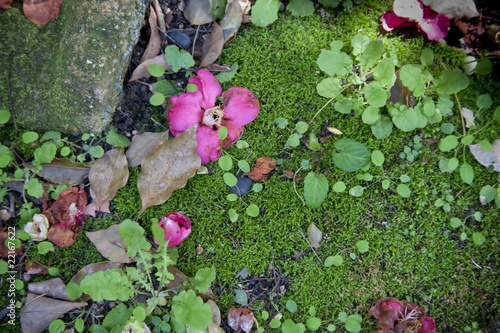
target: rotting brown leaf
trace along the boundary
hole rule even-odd
[[[152,76],[151,75],[148,70],[148,66],[154,64],[160,65],[164,67],[166,71],[171,71],[171,66],[167,63],[165,59],[165,55],[161,54],[153,58],[147,60],[138,65],[132,74],[130,80],[129,78],[129,82],[135,81],[141,78],[149,78]]]
[[[86,232],[87,236],[101,254],[102,256],[106,258],[112,262],[119,263],[131,263],[137,261],[127,255],[127,248],[128,248],[119,232],[120,225],[113,225],[106,229],[93,232]]]
[[[217,333],[221,323],[221,315],[220,310],[216,303],[213,300],[209,299],[206,303],[210,306],[212,313],[212,322],[208,328],[208,333]]]
[[[23,0],[23,10],[26,17],[32,22],[39,25],[44,25],[52,21],[58,16],[60,8],[64,0]]]
[[[126,185],[129,176],[128,163],[123,148],[116,148],[106,152],[103,157],[97,160],[92,166],[89,173],[90,190],[90,194],[93,200],[100,206],[105,202],[113,199],[119,189]]]
[[[161,204],[169,199],[174,190],[184,187],[189,179],[195,175],[197,170],[201,165],[201,159],[196,150],[197,145],[196,136],[196,130],[197,126],[195,125],[179,135],[172,140],[165,141],[158,145],[156,149],[149,155],[145,157],[141,165],[142,170],[137,181],[137,184],[142,205],[142,209],[139,216],[150,206]]]
[[[229,4],[224,17],[220,24],[223,31],[224,37],[224,43],[227,43],[230,39],[235,37],[241,25],[242,21],[242,14],[243,16],[242,8],[239,1],[234,1],[230,4]]]
[[[84,212],[85,215],[89,215],[93,217],[96,217],[96,212],[108,213],[110,214],[111,213],[109,209],[110,201],[106,201],[100,205],[96,204],[98,203],[93,202],[89,204],[85,207]]]
[[[130,167],[135,167],[140,165],[145,157],[151,154],[158,145],[169,139],[169,130],[161,133],[146,132],[133,136],[131,144],[126,152],[126,156]]]
[[[313,224],[315,223],[311,223],[308,228],[307,232],[308,236],[308,239],[310,243],[313,248],[318,249],[322,240],[322,232]]]
[[[158,28],[157,23],[157,16],[154,8],[150,5],[150,14],[148,20],[150,28],[150,38],[147,45],[146,49],[143,54],[140,60],[140,63],[153,58],[160,53],[161,43],[161,39]]]
[[[207,39],[205,41],[203,45],[202,52],[202,56],[201,61],[199,67],[205,67],[215,62],[219,56],[223,48],[224,44],[224,37],[223,32],[220,26],[215,21],[213,27],[213,28]]]
[[[64,184],[70,186],[76,185],[82,183],[84,179],[88,176],[90,170],[91,164],[87,163],[74,162],[66,158],[54,158],[51,163],[43,163],[40,165],[44,168],[37,173],[40,176],[49,182],[59,184]],[[36,170],[32,163],[24,164],[24,166],[33,171]]]
[[[493,170],[500,173],[500,139],[496,139],[492,144],[492,150],[488,151],[483,150],[479,144],[470,145],[469,148],[471,152],[476,159],[479,163],[486,167],[493,165]]]
[[[189,0],[183,13],[185,18],[193,25],[201,25],[209,23],[213,21],[213,18],[211,12],[211,6],[209,0]]]
[[[276,160],[269,157],[258,157],[255,162],[255,166],[251,166],[251,171],[248,173],[244,173],[243,176],[247,176],[254,181],[261,182],[265,181],[273,172],[276,168]]]
[[[240,308],[232,307],[229,311],[227,316],[228,324],[235,332],[239,332],[243,331],[249,333],[253,325],[254,319],[253,313],[250,309],[246,308]]]
[[[66,286],[63,281],[59,278],[54,278],[49,280],[39,282],[29,283],[28,286],[28,291],[32,293],[39,294],[43,294],[48,297],[55,298],[68,301],[74,301],[67,294],[66,290]]]
[[[39,333],[43,332],[49,325],[52,321],[60,317],[66,313],[77,308],[83,307],[88,304],[85,302],[72,302],[64,301],[32,293],[28,293],[25,305],[21,310],[20,316],[21,328],[22,332]]]
[[[36,274],[40,274],[45,275],[49,273],[48,269],[49,268],[33,260],[27,259],[25,259],[25,264],[26,274],[32,275]]]

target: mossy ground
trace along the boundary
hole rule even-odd
[[[374,301],[387,295],[409,300],[426,307],[435,319],[439,332],[461,332],[473,322],[478,322],[480,328],[491,333],[498,326],[500,309],[498,283],[499,210],[492,204],[482,206],[478,200],[481,186],[496,184],[498,175],[489,173],[467,152],[467,161],[473,166],[476,177],[472,186],[463,184],[458,173],[442,173],[437,166],[440,156],[451,157],[425,142],[419,156],[411,163],[398,156],[418,132],[405,133],[395,129],[388,139],[376,140],[360,118],[342,115],[329,106],[318,115],[312,125],[315,133],[321,133],[327,123],[341,130],[345,137],[364,143],[371,150],[380,149],[387,158],[382,168],[373,166],[367,171],[375,177],[369,182],[355,179],[356,173],[344,173],[333,165],[330,154],[326,153],[318,162],[304,144],[294,149],[283,149],[290,131],[277,128],[275,121],[279,116],[288,119],[292,127],[298,121],[308,122],[327,100],[317,95],[316,86],[323,76],[316,63],[319,52],[335,39],[343,40],[348,52],[351,37],[360,30],[375,40],[380,34],[378,18],[390,6],[388,1],[368,1],[351,11],[327,20],[316,15],[304,18],[295,18],[283,13],[269,29],[251,27],[225,48],[219,63],[239,64],[237,77],[222,87],[242,86],[252,90],[261,103],[261,111],[256,120],[245,127],[243,139],[251,145],[246,149],[229,148],[226,152],[237,158],[252,162],[259,156],[270,156],[278,160],[278,172],[266,181],[262,192],[246,194],[239,202],[226,201],[228,191],[217,163],[207,164],[211,174],[195,176],[165,203],[145,210],[140,220],[148,233],[149,220],[174,211],[183,211],[193,222],[192,234],[179,247],[178,268],[192,276],[200,268],[214,266],[217,271],[216,288],[221,291],[218,305],[224,313],[233,305],[233,289],[238,288],[235,275],[246,266],[251,274],[263,275],[271,265],[290,279],[289,288],[276,306],[282,310],[289,299],[296,301],[299,310],[294,314],[284,311],[284,317],[305,323],[309,306],[315,306],[318,317],[327,323],[335,321],[339,313],[360,314],[363,318],[363,332],[376,331],[375,319],[367,314]],[[280,174],[283,169],[298,170],[304,159],[323,172],[327,171],[330,185],[339,180],[346,182],[348,189],[358,184],[367,188],[360,198],[331,191],[319,209],[308,209],[295,193],[293,182]],[[402,39],[398,36],[379,36],[388,51],[395,54],[401,62],[417,62],[422,48],[429,46],[448,68],[457,68],[463,57],[463,52],[435,43],[427,43],[421,38]],[[141,208],[136,182],[140,169],[132,169],[128,185],[120,190],[112,203],[119,217],[135,219]],[[344,260],[343,266],[325,268],[313,254],[297,259],[291,257],[310,248],[299,232],[305,233],[312,222],[323,232],[324,239],[316,254],[324,260],[327,256],[341,254]],[[473,82],[459,97],[463,106],[473,108],[478,95],[489,92],[498,106],[498,85],[490,77]],[[82,235],[71,249],[58,249],[58,253],[72,263],[81,250],[91,254],[88,259],[100,257]],[[402,173],[410,176],[411,197],[402,199],[395,190]],[[464,227],[456,230],[450,227],[449,221],[453,216],[463,220],[476,211],[483,213],[481,222],[469,217]],[[450,213],[434,206],[435,200],[448,194],[453,196]],[[244,212],[250,202],[260,206],[261,215],[252,219]],[[424,137],[444,137],[438,126],[427,126]],[[472,242],[472,232],[483,232],[487,241],[479,247]],[[355,246],[358,240],[369,240],[370,250],[361,255]],[[478,134],[481,138],[495,140],[495,128],[487,127]],[[64,263],[63,276],[66,282],[74,273],[73,265]],[[231,223],[226,211],[232,207],[240,214],[237,222]],[[455,114],[445,120],[460,128],[460,120],[455,107]],[[382,190],[381,179],[391,179],[390,189]],[[459,241],[461,231],[467,232],[467,240]],[[302,196],[304,185],[298,184],[297,191]],[[254,310],[257,319],[262,323],[259,310]],[[202,254],[195,253],[198,246],[203,248]],[[302,171],[297,175],[304,177],[308,171]],[[264,303],[251,304],[255,309]],[[350,253],[356,253],[356,259],[351,259]],[[100,227],[93,221],[93,228]]]

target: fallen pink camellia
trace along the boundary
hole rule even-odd
[[[243,87],[232,87],[223,93],[220,84],[214,76],[207,69],[200,69],[195,76],[189,79],[189,83],[197,86],[197,91],[184,93],[178,96],[172,96],[169,100],[170,105],[167,111],[167,116],[170,126],[170,132],[176,136],[198,123],[196,138],[197,142],[197,150],[203,164],[218,160],[221,155],[220,147],[227,148],[235,142],[242,136],[245,125],[253,121],[260,111],[260,105],[258,100],[254,98],[254,93]],[[218,131],[223,125],[228,131],[228,135],[223,141],[219,140]],[[222,105],[216,105],[216,98],[222,95],[223,99]]]
[[[424,7],[419,0],[395,0],[393,4],[394,12],[384,12],[380,20],[381,20],[384,30],[391,31],[395,28],[416,27],[426,35],[429,40],[436,41],[442,39],[447,35],[450,24],[449,18],[445,15],[441,13],[438,13],[430,8]]]
[[[173,247],[177,246],[183,242],[187,238],[191,232],[191,222],[189,218],[178,212],[174,212],[162,217],[160,221],[158,222],[158,226],[164,229],[164,241],[169,241],[167,248],[168,247]],[[156,240],[155,238],[155,243],[158,244]]]
[[[386,297],[377,301],[377,303],[370,309],[369,314],[376,317],[378,326],[382,329],[374,333],[414,332],[421,333],[434,333],[436,330],[434,319],[433,317],[426,316],[426,309],[405,300],[399,301],[398,299],[391,297]]]

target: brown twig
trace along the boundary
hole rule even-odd
[[[298,230],[300,234],[301,234],[308,244],[316,256],[319,261],[320,261],[322,265],[324,265],[323,261],[320,259],[313,247],[302,232],[300,230],[300,229]]]

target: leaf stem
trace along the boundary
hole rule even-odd
[[[353,84],[350,84],[346,86],[331,98],[319,109],[308,124],[309,127],[313,121],[318,114],[327,106],[341,93]]]
[[[458,97],[456,93],[452,94],[454,95],[457,105],[458,106],[461,119],[462,129],[463,129],[463,133],[464,137],[466,135],[466,131],[465,127],[464,118],[462,110]]]

